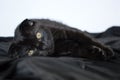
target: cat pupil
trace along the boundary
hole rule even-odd
[[[40,39],[42,36],[43,35],[39,32],[38,31],[36,35],[37,39]]]

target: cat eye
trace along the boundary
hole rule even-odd
[[[36,38],[39,39],[42,37],[42,34],[39,32],[36,33]]]
[[[27,54],[29,55],[27,56],[32,56],[34,54],[34,50],[29,50]]]

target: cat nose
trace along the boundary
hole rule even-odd
[[[39,55],[42,56],[47,56],[48,54],[48,52],[46,51],[39,51]]]

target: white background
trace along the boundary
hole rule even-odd
[[[13,36],[14,34],[14,30],[18,24],[24,20],[26,18],[47,18],[61,22],[74,27],[78,28],[82,30],[85,30],[89,32],[101,32],[106,30],[107,28],[115,25],[120,26],[120,0],[0,0],[0,36]]]

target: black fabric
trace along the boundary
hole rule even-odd
[[[97,39],[101,42],[109,46],[113,49],[116,54],[116,57],[108,61],[91,60],[83,58],[65,57],[27,57],[16,59],[12,59],[7,56],[9,54],[7,53],[12,41],[12,37],[1,37],[0,40],[0,80],[28,80],[26,79],[33,80],[120,80],[120,41],[120,27],[112,27],[107,30],[101,33],[87,33],[89,34]]]

